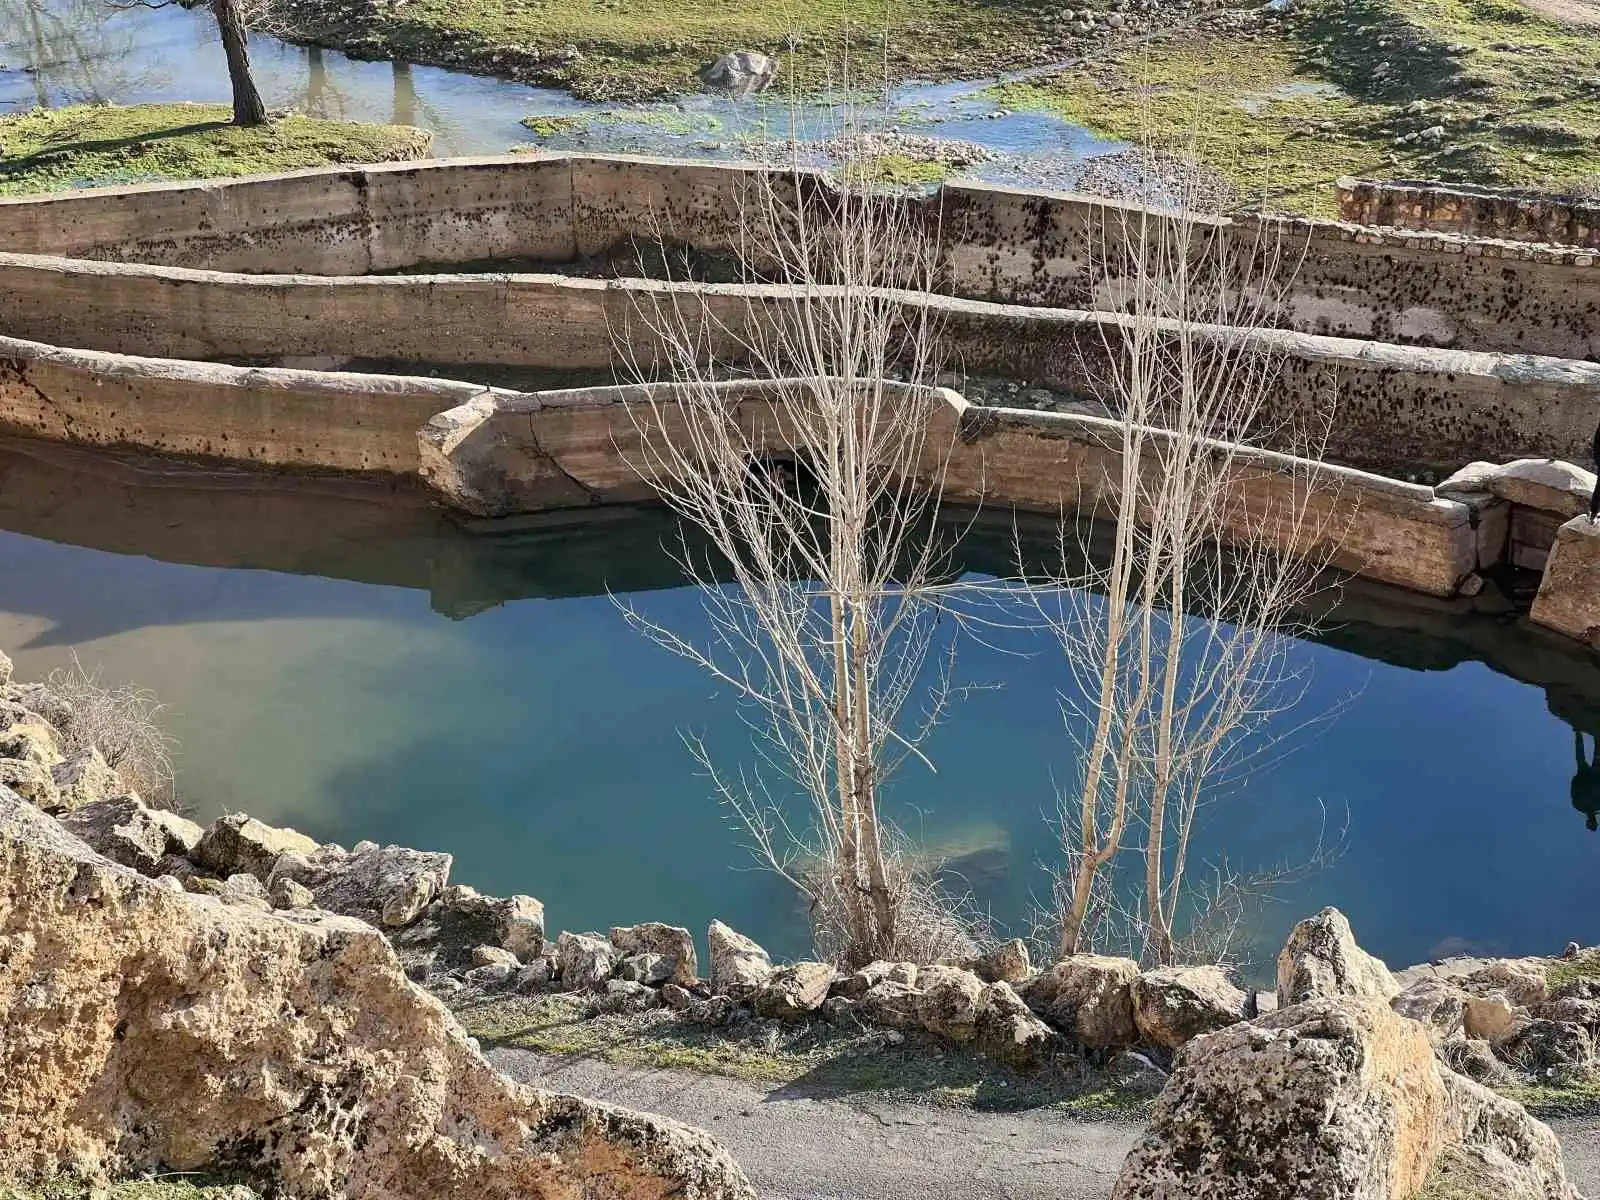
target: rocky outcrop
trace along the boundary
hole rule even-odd
[[[1400,986],[1383,963],[1360,948],[1348,920],[1339,910],[1329,907],[1296,925],[1279,955],[1277,967],[1277,989],[1280,1008],[1312,999],[1343,995],[1375,997],[1387,1001],[1400,993]]]
[[[359,918],[379,927],[396,928],[411,924],[446,887],[453,861],[452,855],[363,842],[348,853],[338,846],[318,846],[313,842],[311,851],[292,848],[294,841],[303,837],[291,830],[274,831],[274,835],[289,835],[265,842],[259,830],[249,832],[263,848],[262,857],[282,845],[264,879],[268,884],[285,877],[309,889],[317,906],[327,911]],[[242,861],[239,868],[259,875],[256,856],[251,853],[248,866]],[[542,906],[537,913],[541,949],[543,932]],[[203,864],[204,841],[193,857]]]
[[[384,937],[364,922],[324,914],[268,912],[171,890],[101,857],[9,791],[0,790],[0,1110],[0,1177],[54,1175],[65,1167],[88,1174],[235,1169],[267,1188],[313,1200],[511,1200],[515,1197],[741,1200],[752,1193],[732,1159],[705,1135],[669,1122],[516,1086],[487,1065],[440,1003],[408,983]]]
[[[1131,986],[1135,1025],[1144,1043],[1173,1051],[1199,1035],[1228,1027],[1245,1019],[1249,1002],[1247,994],[1233,984],[1221,970],[1214,966],[1161,968],[1141,975]]]
[[[1423,1023],[1402,1017],[1379,997],[1342,995],[1317,998],[1192,1042],[1178,1053],[1171,1078],[1157,1100],[1149,1132],[1126,1161],[1112,1196],[1120,1200],[1411,1200],[1435,1171],[1472,1169],[1475,1177],[1499,1180],[1504,1189],[1484,1195],[1535,1200],[1574,1200],[1576,1193],[1566,1181],[1555,1136],[1522,1108],[1439,1064]]]
[[[196,865],[219,876],[247,873],[266,883],[279,858],[285,854],[308,856],[316,854],[321,848],[315,840],[291,829],[273,827],[241,813],[218,818],[206,831],[190,855]]]

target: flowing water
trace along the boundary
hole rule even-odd
[[[452,851],[458,879],[496,893],[527,891],[546,900],[552,927],[582,929],[655,918],[700,928],[720,916],[784,954],[805,951],[804,923],[789,893],[752,864],[680,738],[700,733],[724,765],[751,758],[736,705],[697,670],[629,630],[609,592],[689,635],[705,629],[699,601],[661,548],[671,529],[659,514],[623,510],[521,523],[518,533],[465,533],[406,493],[166,468],[153,472],[53,450],[0,450],[0,638],[24,678],[39,678],[77,652],[86,666],[158,689],[181,747],[180,790],[202,819],[237,808],[348,845],[363,838]],[[1299,715],[1321,718],[1285,757],[1214,808],[1201,839],[1206,856],[1253,868],[1305,857],[1325,811],[1349,828],[1345,855],[1254,916],[1248,933],[1269,952],[1295,918],[1328,901],[1341,905],[1371,949],[1402,964],[1450,951],[1554,952],[1570,938],[1593,941],[1600,902],[1600,840],[1571,801],[1576,731],[1600,732],[1600,675],[1590,660],[1527,629],[1412,598],[1360,593],[1324,644],[1300,644],[1294,655],[1312,674]],[[895,819],[931,852],[946,857],[1004,929],[1022,929],[1053,852],[1046,816],[1075,761],[1057,710],[1063,666],[1044,644],[998,635],[962,646],[960,678],[984,686],[962,699],[929,747],[937,771],[908,766],[888,800]],[[1005,530],[969,549],[969,567],[1003,571]]]
[[[562,91],[453,71],[401,63],[356,61],[333,51],[291,45],[255,34],[250,42],[257,85],[269,107],[291,107],[314,117],[411,124],[432,131],[438,156],[496,153],[527,146],[728,158],[742,155],[745,138],[787,137],[795,120],[804,139],[825,137],[839,126],[836,110],[811,104],[792,114],[787,99],[773,96],[736,100],[709,94],[628,106],[585,103]],[[205,8],[113,9],[103,0],[0,0],[0,113],[74,103],[226,102],[231,96],[214,20]],[[973,143],[998,153],[996,160],[978,165],[969,173],[988,178],[1050,178],[1071,170],[1083,157],[1124,148],[1046,114],[1006,112],[983,95],[988,80],[961,83],[912,84],[896,89],[886,110],[872,120],[884,128]],[[541,139],[520,123],[526,116],[591,118],[580,127]]]

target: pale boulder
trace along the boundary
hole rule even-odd
[[[801,962],[777,968],[751,998],[751,1007],[758,1016],[791,1021],[804,1019],[821,1007],[836,976],[835,967],[816,962]]]
[[[12,660],[2,651],[0,651],[0,686],[4,686],[10,683],[14,668]]]
[[[562,931],[557,941],[557,962],[562,983],[570,990],[602,990],[614,972],[616,965],[616,951],[610,941],[593,934],[578,934]]]
[[[242,1169],[259,1189],[314,1200],[564,1200],[576,1197],[749,1199],[753,1193],[732,1159],[705,1134],[653,1117],[519,1086],[488,1066],[444,1007],[408,982],[384,937],[364,923],[331,915],[264,912],[184,895],[101,858],[42,814],[0,788],[0,926],[7,934],[7,969],[0,976],[0,1149],[0,1178],[52,1176],[66,1163],[93,1178]]]
[[[273,827],[244,814],[232,814],[217,819],[206,830],[190,855],[197,865],[221,877],[242,872],[252,874],[265,883],[280,857],[286,854],[311,856],[320,848],[315,840],[292,829]]]
[[[1513,1005],[1502,993],[1482,996],[1468,995],[1464,1001],[1463,1022],[1464,1033],[1470,1039],[1481,1039],[1493,1043],[1501,1040],[1511,1032],[1520,1017],[1525,1017],[1527,1012]]]
[[[167,841],[166,853],[174,855],[188,856],[203,837],[204,829],[197,823],[168,810],[150,809],[151,818],[163,828]]]
[[[1133,1007],[1133,985],[1140,975],[1139,965],[1130,959],[1079,953],[1056,963],[1031,983],[1025,994],[1030,1006],[1075,1043],[1098,1049],[1133,1045],[1140,1040]]]
[[[32,761],[0,759],[0,788],[9,788],[30,803],[47,812],[57,811],[60,807],[58,790],[49,769]]]
[[[985,986],[978,1000],[974,1041],[980,1052],[1025,1070],[1038,1067],[1057,1050],[1060,1044],[1059,1035],[1035,1015],[1006,981],[996,981]]]
[[[319,909],[354,917],[385,929],[409,926],[446,887],[453,862],[452,855],[363,842],[349,853],[336,847],[315,847],[310,852],[295,850],[279,855],[269,873],[269,879],[289,878],[310,890]]]
[[[1600,578],[1600,523],[1590,521],[1586,514],[1568,521],[1558,529],[1529,615],[1532,622],[1580,641],[1592,647],[1600,647],[1600,589],[1595,586]]]
[[[709,87],[738,96],[746,96],[764,91],[771,86],[779,70],[778,60],[756,51],[742,50],[723,54],[701,72],[701,78]]]
[[[914,988],[918,974],[918,967],[915,963],[878,960],[836,982],[833,989],[835,995],[848,999],[859,999],[879,983],[889,982]]]
[[[1465,1005],[1469,997],[1458,988],[1443,979],[1422,978],[1413,982],[1391,1000],[1391,1006],[1399,1015],[1421,1022],[1435,1040],[1447,1040],[1461,1034],[1463,1029]]]
[[[1213,966],[1160,968],[1143,974],[1132,982],[1131,987],[1135,1024],[1142,1039],[1152,1045],[1176,1050],[1197,1036],[1228,1027],[1245,1019],[1250,997],[1231,982],[1219,968]]]
[[[765,984],[773,970],[770,957],[763,947],[719,921],[713,920],[708,928],[707,937],[710,960],[710,984],[713,992],[743,997]]]
[[[97,852],[114,861],[148,875],[154,875],[168,852],[168,832],[155,814],[134,796],[125,795],[76,807],[60,816],[62,826]]]
[[[110,767],[97,749],[90,747],[73,753],[50,769],[57,788],[61,807],[69,810],[127,793],[127,789],[117,772]]]
[[[977,958],[972,968],[979,978],[988,983],[1002,982],[1014,985],[1028,978],[1032,972],[1031,958],[1026,943],[1019,939],[1011,939],[1001,943]]]
[[[1178,1054],[1171,1077],[1156,1102],[1148,1134],[1127,1157],[1113,1192],[1113,1200],[1408,1200],[1421,1188],[1448,1138],[1448,1099],[1423,1026],[1396,1015],[1383,999],[1345,995],[1312,1000],[1191,1043]]]
[[[1294,926],[1276,964],[1279,1007],[1287,1007],[1307,1000],[1342,995],[1373,997],[1387,1001],[1399,994],[1401,987],[1383,962],[1359,948],[1348,920],[1338,909],[1330,907]]]
[[[698,974],[697,952],[692,936],[686,928],[673,926],[658,922],[649,922],[626,927],[613,927],[610,931],[610,939],[621,955],[628,956],[651,953],[660,957],[668,964],[668,979],[682,987],[687,987],[695,984]]]
[[[16,722],[0,733],[0,759],[27,761],[52,770],[64,760],[59,748],[58,738],[52,727],[40,720]]]
[[[976,1036],[980,1001],[986,987],[974,973],[955,967],[934,965],[922,968],[918,976],[919,997],[916,1003],[917,1021],[930,1032],[956,1042],[970,1041]]]
[[[1439,1165],[1444,1169],[1468,1170],[1483,1200],[1579,1200],[1578,1193],[1566,1177],[1560,1144],[1550,1127],[1532,1117],[1523,1106],[1447,1069],[1440,1073],[1447,1097],[1447,1136],[1451,1142]]]

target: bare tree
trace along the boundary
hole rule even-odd
[[[247,24],[252,13],[257,15],[257,28],[271,10],[265,0],[206,0],[214,14],[226,60],[232,93],[233,125],[252,128],[268,122],[267,110],[256,86],[250,65],[247,42]],[[112,7],[122,9],[144,8],[159,9],[177,5],[189,7],[181,0],[109,0]]]
[[[648,335],[619,343],[659,347],[654,359],[629,358],[636,378],[665,380],[635,412],[641,474],[705,542],[704,553],[683,545],[679,561],[701,588],[710,631],[703,644],[662,627],[630,607],[629,618],[658,642],[702,667],[737,696],[757,737],[759,766],[733,773],[716,766],[703,743],[691,743],[719,793],[748,832],[758,858],[808,897],[821,948],[855,965],[884,957],[930,958],[971,949],[965,930],[915,857],[904,853],[882,809],[883,784],[907,758],[926,759],[921,746],[952,695],[953,623],[936,535],[940,480],[956,427],[949,397],[935,388],[937,332],[926,308],[902,304],[887,288],[933,289],[939,254],[938,231],[920,207],[876,193],[847,162],[826,180],[803,170],[796,147],[787,168],[749,173],[739,204],[745,279],[777,278],[778,307],[752,299],[731,316],[693,288],[659,288],[635,312]]]
[[[1060,643],[1075,685],[1062,693],[1063,718],[1082,749],[1079,787],[1063,796],[1059,814],[1065,865],[1055,887],[1060,953],[1070,955],[1096,941],[1095,921],[1119,910],[1115,875],[1130,852],[1143,875],[1135,899],[1119,908],[1136,923],[1144,957],[1170,963],[1178,951],[1183,914],[1236,903],[1206,890],[1259,886],[1264,878],[1221,869],[1211,881],[1191,888],[1193,840],[1200,814],[1282,737],[1278,719],[1303,697],[1305,674],[1291,651],[1311,594],[1323,587],[1345,523],[1319,461],[1333,402],[1297,425],[1275,412],[1272,402],[1283,355],[1257,334],[1270,324],[1291,264],[1275,234],[1212,220],[1187,201],[1170,211],[1107,205],[1090,222],[1091,256],[1121,314],[1101,324],[1100,397],[1111,417],[1104,430],[1105,471],[1091,515],[1109,524],[1109,553],[1074,556],[1089,565],[1059,572],[1034,598]],[[1268,442],[1299,450],[1290,457],[1252,449]],[[1063,528],[1063,545],[1086,534]]]

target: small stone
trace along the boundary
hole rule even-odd
[[[282,910],[300,910],[315,907],[315,897],[309,889],[289,878],[279,878],[274,880],[269,890],[269,898],[274,908]]]
[[[675,983],[667,982],[661,988],[661,999],[666,1006],[678,1012],[685,1012],[697,998],[685,988]]]
[[[751,1001],[752,1010],[759,1016],[782,1020],[800,1020],[817,1010],[827,998],[836,973],[832,965],[814,962],[801,962],[775,970],[763,986],[757,990]]]
[[[17,760],[0,760],[0,786],[9,788],[31,804],[46,812],[55,812],[60,808],[59,795],[50,771],[36,763]]]
[[[1222,1029],[1244,1020],[1248,998],[1244,992],[1231,983],[1219,968],[1213,966],[1161,968],[1141,975],[1131,986],[1135,1023],[1141,1035],[1149,1044],[1175,1050],[1200,1034]]]
[[[14,669],[13,662],[4,652],[0,650],[0,686],[4,686],[10,683]]]
[[[1562,953],[1561,958],[1569,961],[1578,957],[1582,949],[1578,942],[1573,941],[1568,943]]]
[[[492,990],[504,987],[512,981],[517,972],[514,956],[511,963],[499,962],[487,963],[469,970],[464,977],[470,986],[483,990]]]
[[[661,1002],[659,993],[654,989],[642,984],[620,979],[612,979],[606,983],[604,997],[596,1005],[597,1011],[616,1012],[641,1011],[658,1006]]]
[[[542,990],[550,984],[555,975],[554,965],[551,960],[541,957],[521,968],[516,974],[515,987],[520,992],[528,992]]]
[[[519,894],[507,898],[501,917],[504,933],[500,944],[524,963],[531,962],[542,954],[545,943],[545,917],[543,904],[533,897]]]
[[[693,939],[687,929],[658,922],[649,922],[627,927],[613,927],[610,931],[610,939],[621,955],[628,956],[646,954],[659,956],[663,961],[670,979],[681,986],[688,987],[695,983],[698,971],[697,955]]]
[[[191,855],[197,865],[223,876],[245,872],[265,882],[280,857],[285,854],[311,855],[320,848],[314,840],[292,829],[272,827],[244,814],[232,814],[217,819],[207,829]]]
[[[617,973],[621,979],[642,984],[648,986],[659,987],[672,979],[673,965],[667,958],[658,954],[643,953],[630,955],[622,960]]]
[[[265,886],[255,875],[240,872],[229,876],[224,881],[224,891],[232,895],[250,899],[265,901],[269,899]]]
[[[128,795],[83,805],[62,815],[58,820],[62,826],[105,857],[148,875],[155,875],[168,849],[167,833],[154,814],[134,796]]]
[[[1503,995],[1483,996],[1469,996],[1464,1000],[1463,1027],[1465,1036],[1470,1039],[1480,1039],[1493,1043],[1509,1034],[1517,1021],[1519,1012]]]
[[[834,994],[850,999],[858,999],[874,986],[885,981],[911,987],[915,987],[918,971],[916,964],[907,962],[896,963],[880,960],[836,981],[833,990]]]
[[[471,953],[471,960],[474,966],[504,965],[514,971],[520,969],[521,964],[514,954],[500,947],[481,945],[474,948]]]
[[[1014,984],[1026,979],[1031,973],[1032,967],[1027,944],[1020,939],[1011,939],[993,948],[977,960],[974,969],[979,978],[989,983],[1002,982]]]

